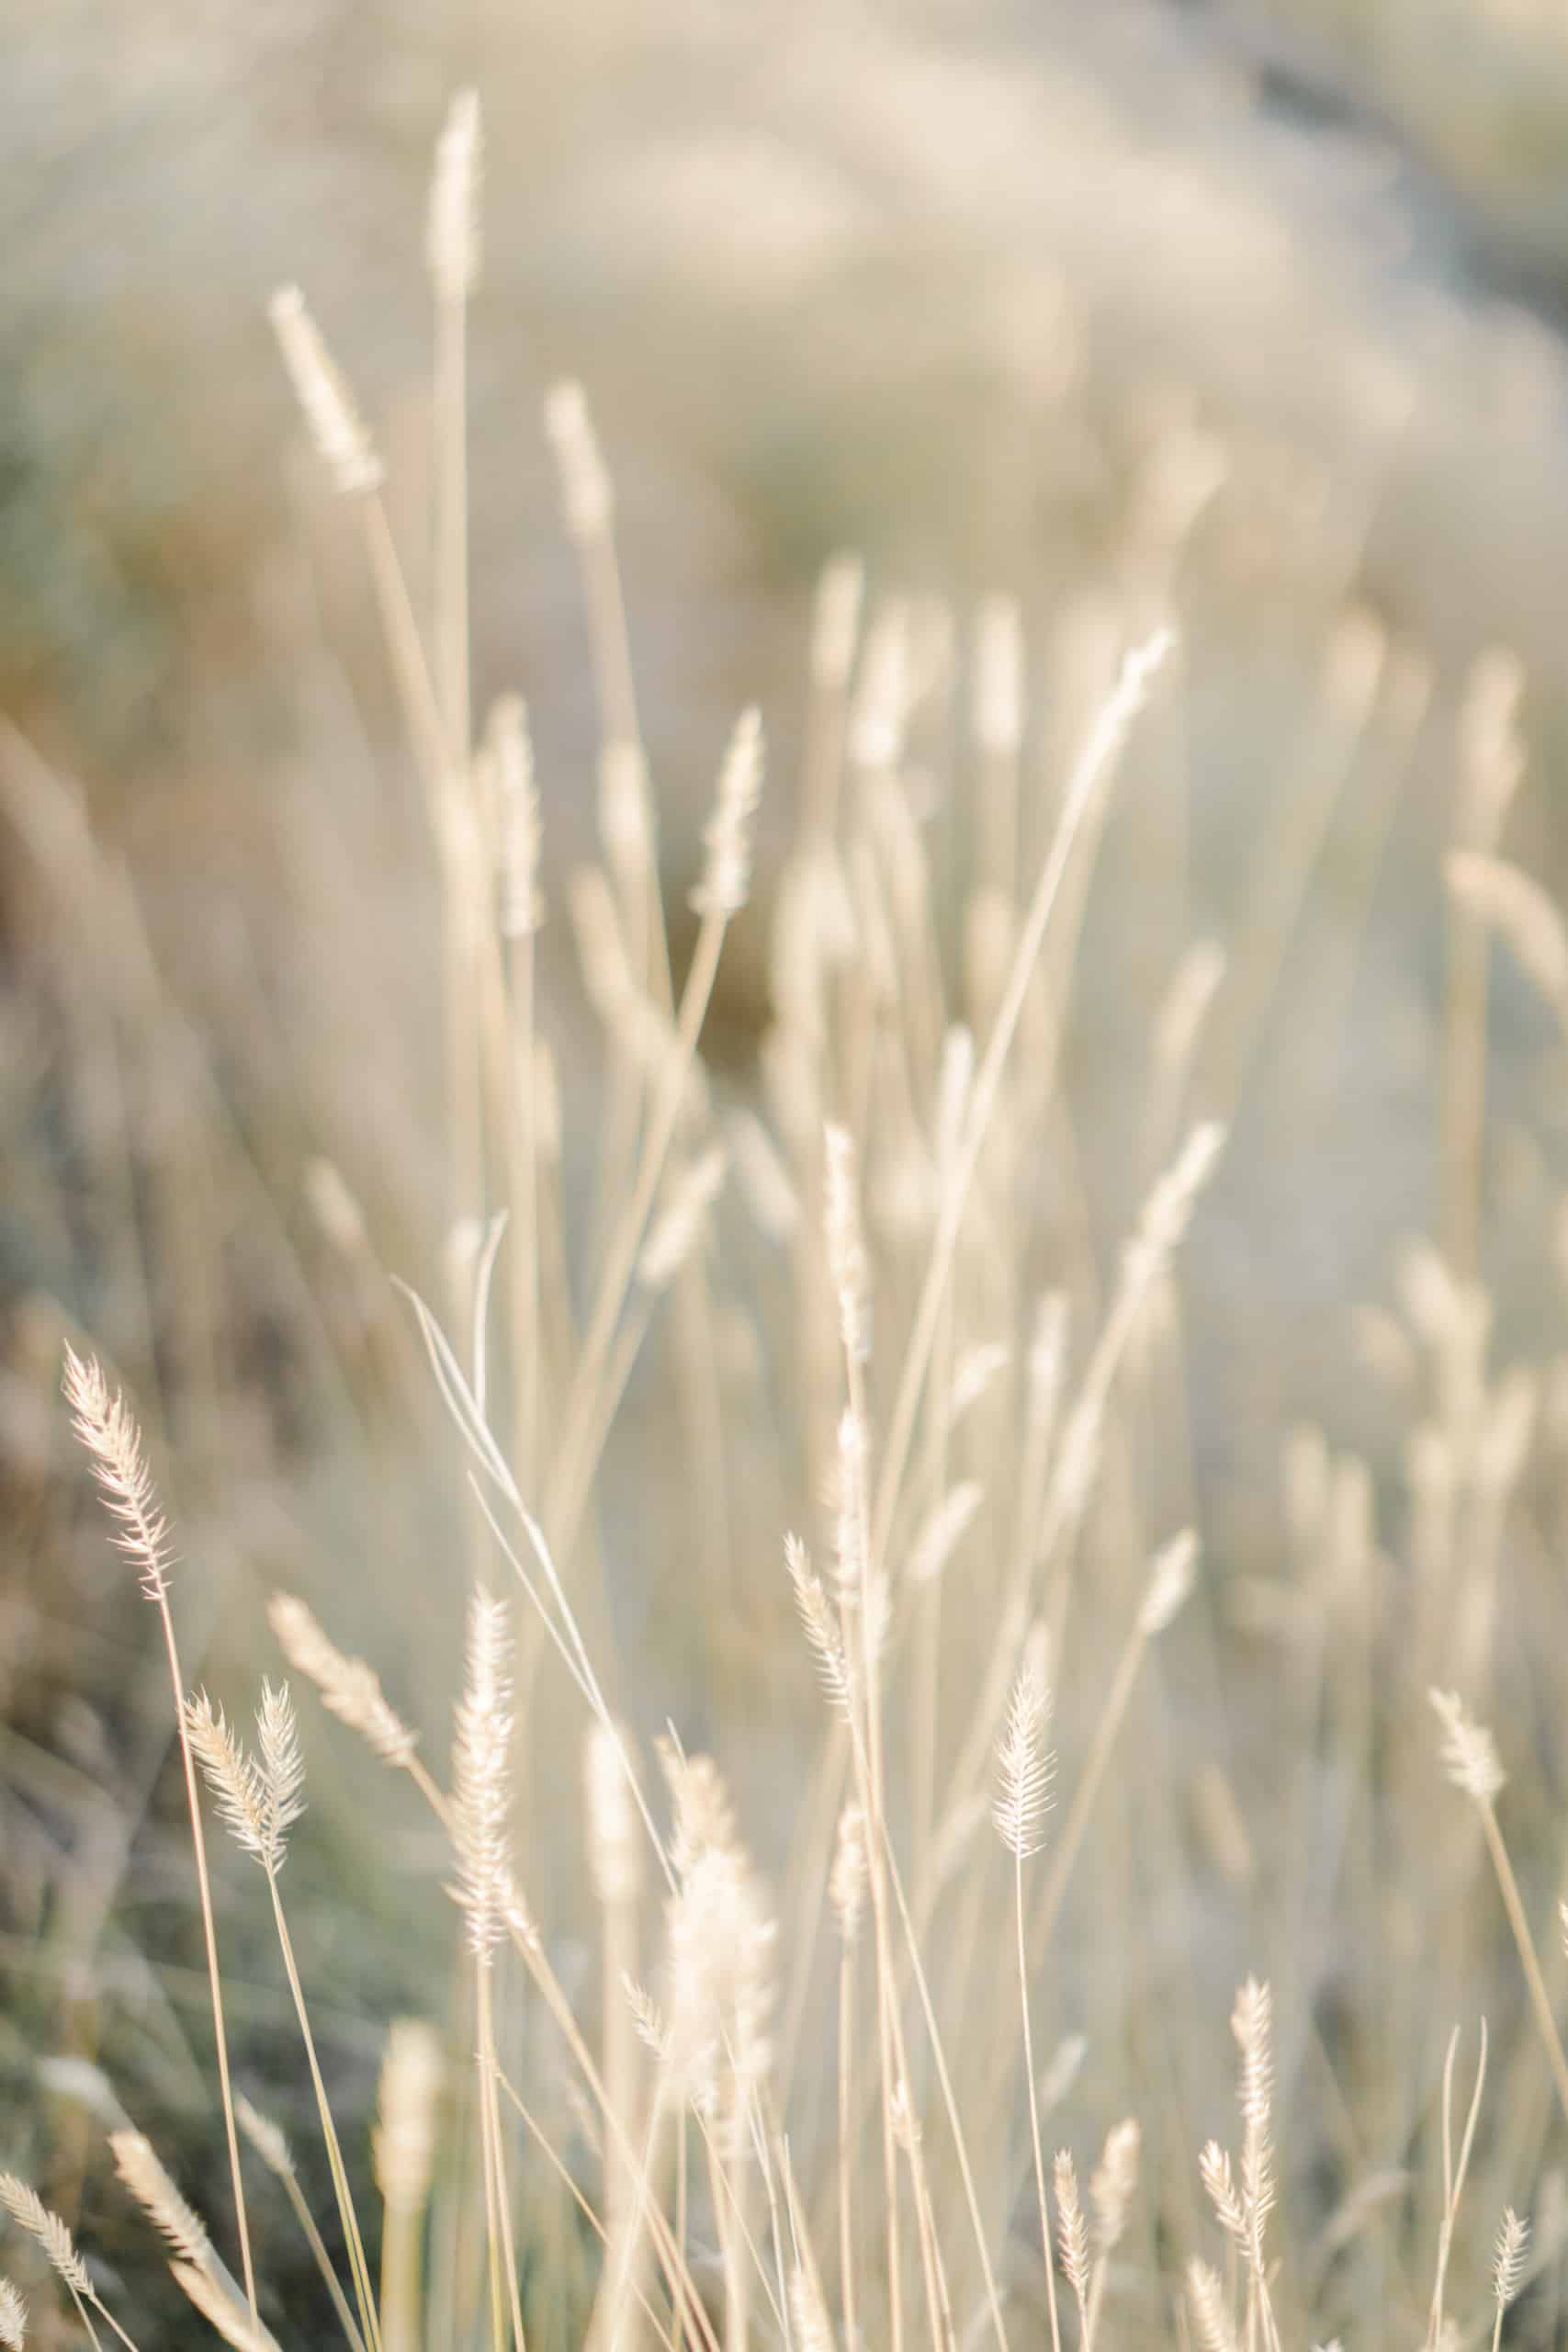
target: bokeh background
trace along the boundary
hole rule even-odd
[[[565,908],[566,875],[594,848],[596,718],[571,554],[540,410],[564,374],[587,388],[617,493],[617,526],[666,882],[682,907],[714,772],[736,709],[761,703],[771,749],[758,902],[738,930],[705,1049],[741,1101],[755,1093],[772,878],[791,832],[813,585],[825,560],[863,555],[873,608],[904,595],[961,732],[976,609],[989,593],[1020,600],[1030,664],[1029,759],[1044,772],[1064,635],[1096,600],[1135,620],[1174,610],[1181,686],[1116,805],[1088,913],[1068,1046],[1090,1245],[1109,1253],[1138,1200],[1151,1035],[1183,949],[1212,938],[1249,982],[1221,1025],[1204,1082],[1236,1128],[1221,1181],[1193,1234],[1190,1333],[1201,1520],[1221,1584],[1272,1575],[1280,1548],[1280,1433],[1303,1419],[1393,1479],[1404,1437],[1387,1353],[1405,1237],[1441,1233],[1436,1040],[1443,1019],[1443,853],[1460,772],[1459,714],[1483,656],[1521,664],[1527,769],[1507,820],[1506,850],[1556,894],[1568,888],[1563,549],[1568,548],[1568,30],[1548,0],[1029,0],[1029,5],[393,6],[393,0],[279,0],[244,9],[54,1],[6,9],[0,168],[0,2081],[81,2165],[105,2077],[175,2138],[205,2111],[199,1978],[160,1661],[76,1468],[57,1393],[64,1336],[90,1336],[136,1393],[178,1515],[189,1668],[227,1689],[262,1653],[260,1603],[281,1582],[305,1590],[437,1727],[450,1692],[464,1569],[452,1510],[456,1469],[389,1270],[439,1295],[453,1209],[440,1132],[436,901],[396,707],[352,529],[331,502],[293,412],[266,320],[267,296],[299,279],[367,410],[387,456],[394,527],[418,600],[430,593],[429,303],[423,229],[431,152],[452,91],[473,84],[486,111],[483,284],[472,315],[475,701],[526,696],[544,795],[546,1021],[566,1072],[561,1119],[570,1175],[586,1148],[571,1074],[592,1058]],[[614,1589],[644,1674],[632,1705],[705,1738],[745,1719],[726,1761],[780,1843],[797,1695],[774,1695],[761,1600],[721,1656],[680,1589],[683,1498],[662,1444],[658,1368],[638,1379],[606,1474]],[[1544,1279],[1566,1148],[1562,1059],[1550,1020],[1511,966],[1492,996],[1493,1118],[1483,1167],[1475,1260],[1494,1288],[1500,1348],[1544,1361],[1559,1344],[1562,1300]],[[380,2018],[416,2004],[443,1964],[446,1923],[403,1917],[396,1873],[345,1861],[374,1768],[339,1760],[295,1866],[323,1894],[351,1868],[359,1919],[305,1904],[320,2026],[354,2097],[367,2098]],[[253,2065],[288,2080],[288,2018],[260,1961],[234,2011]],[[737,1577],[770,1578],[784,1499],[761,1488]],[[1228,1730],[1243,1774],[1269,1713],[1266,1677]],[[1213,1958],[1222,2044],[1233,1935]]]

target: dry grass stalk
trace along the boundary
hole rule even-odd
[[[1434,1690],[1428,1694],[1444,1733],[1443,1761],[1451,1781],[1474,1804],[1478,1813],[1562,2112],[1568,2119],[1568,2064],[1518,1885],[1495,1815],[1495,1800],[1506,1781],[1491,1733],[1472,1719],[1456,1693]]]
[[[111,2134],[110,2144],[118,2176],[161,2231],[175,2252],[187,2265],[219,2278],[206,2226],[179,2192],[145,2136],[130,2130]]]
[[[119,1529],[118,1546],[137,1568],[144,1593],[159,1609],[176,1712],[202,1915],[221,2098],[246,2297],[253,2324],[260,2325],[232,2097],[215,1928],[193,1748],[186,1722],[186,1693],[168,1595],[171,1540],[133,1416],[122,1395],[111,1393],[97,1360],[79,1357],[67,1346],[63,1388],[77,1436],[87,1452],[108,1508]]]
[[[1032,2148],[1053,2352],[1060,2352],[1060,2335],[1030,2004],[1022,1877],[1023,1861],[1040,1849],[1055,1761],[1044,1743],[1052,1707],[1044,1672],[1043,1628],[1025,1652],[998,1747],[998,1788],[992,1810],[998,1830],[1013,1859],[1015,1942]]]
[[[1493,2352],[1498,2352],[1505,2312],[1515,2298],[1522,2282],[1529,2225],[1510,2208],[1506,2208],[1495,2240],[1493,2283],[1495,2310],[1493,2335]]]
[[[216,2284],[209,2273],[184,2261],[175,2260],[169,2264],[171,2274],[193,2305],[236,2352],[275,2352],[274,2340],[259,2324],[253,2323],[245,2310]]]
[[[289,1663],[317,1686],[329,1711],[357,1732],[385,1763],[408,1768],[415,1753],[416,1736],[389,1706],[375,1670],[361,1658],[344,1657],[329,1640],[306,1605],[294,1597],[278,1591],[270,1598],[267,1608],[268,1621]]]
[[[1057,2211],[1057,2243],[1061,2266],[1074,2293],[1078,2307],[1082,2352],[1091,2352],[1092,2334],[1089,2312],[1090,2265],[1089,2234],[1079,2199],[1075,2164],[1070,2150],[1058,2149],[1053,2162],[1053,2178]]]
[[[365,2352],[363,2340],[299,2180],[292,2153],[281,2129],[242,2095],[235,2100],[239,2127],[261,2159],[282,2186],[323,2282],[351,2352]]]
[[[384,2207],[380,2286],[380,2314],[386,2352],[418,2352],[421,2337],[422,2221],[435,2176],[440,2104],[446,2068],[440,2037],[433,2027],[419,2018],[398,2018],[389,2026],[381,2070],[378,2121],[372,2141],[373,2164]]]
[[[91,2278],[64,2220],[43,2205],[36,2191],[13,2174],[0,2174],[0,2202],[17,2225],[39,2244],[51,2267],[73,2293],[89,2300],[94,2296]]]
[[[264,1680],[262,1702],[256,1717],[260,1751],[259,1759],[247,1753],[205,1690],[186,1702],[187,1728],[221,1818],[237,1840],[273,1877],[287,1860],[287,1831],[303,1814],[303,1762],[287,1683],[276,1688]]]
[[[604,2073],[607,2092],[631,2138],[638,2129],[641,2110],[637,2018],[622,1988],[637,1966],[639,1899],[644,1877],[643,1827],[628,1787],[624,1733],[615,1725],[595,1723],[589,1729],[585,1754],[590,1869],[602,1914],[602,2029]],[[631,2235],[639,2232],[640,2192],[619,2155],[618,2143],[611,2142],[604,2151],[604,2213],[608,2234],[607,2267],[621,2297],[637,2290]]]
[[[1452,2097],[1454,2071],[1460,2038],[1459,2028],[1454,2029],[1448,2045],[1442,2080],[1442,2129],[1443,2195],[1438,2256],[1426,2343],[1427,2352],[1436,2352],[1444,2340],[1444,2297],[1455,2223],[1469,2169],[1486,2073],[1488,2048],[1487,2026],[1483,2018],[1475,2082],[1456,2163],[1452,2139]]]

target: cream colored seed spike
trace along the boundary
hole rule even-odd
[[[1506,1783],[1491,1733],[1470,1717],[1457,1693],[1433,1689],[1427,1694],[1444,1732],[1442,1753],[1445,1770],[1453,1784],[1480,1805],[1490,1805]]]
[[[479,106],[476,92],[468,88],[454,98],[437,147],[427,227],[427,261],[438,291],[446,301],[466,300],[478,283],[480,262],[479,193],[481,151]]]
[[[467,1913],[471,1951],[481,1963],[488,1964],[503,1935],[510,1879],[510,1749],[512,1730],[509,1635],[505,1603],[476,1588],[469,1605],[466,1683],[457,1715],[454,1757],[454,1804],[462,1905]]]
[[[419,2212],[429,2193],[434,2172],[440,2103],[446,2071],[442,2041],[434,2028],[422,2019],[398,2018],[389,2026],[380,2077],[378,2122],[371,2142],[377,2183],[385,2203],[401,2211]]]
[[[290,380],[319,454],[331,473],[336,489],[344,495],[375,492],[383,481],[383,468],[346,383],[333,362],[297,287],[288,285],[271,298],[270,315]]]
[[[760,712],[753,707],[743,712],[731,737],[720,775],[714,812],[704,833],[708,856],[702,879],[691,894],[691,905],[699,915],[732,917],[745,905],[750,890],[751,862],[750,828],[761,797],[762,775],[762,741]]]
[[[602,1903],[623,1905],[636,1900],[643,1882],[642,1827],[629,1787],[623,1734],[607,1724],[596,1721],[589,1729],[586,1748],[586,1777],[590,1837],[590,1862],[596,1892]]]
[[[1021,1862],[1038,1852],[1043,1842],[1044,1816],[1050,1803],[1054,1759],[1044,1744],[1052,1702],[1037,1658],[1027,1651],[1016,1681],[998,1751],[998,1786],[992,1815],[998,1833],[1010,1851]]]
[[[238,2124],[267,2168],[282,2179],[292,2177],[295,2170],[294,2161],[285,2134],[275,2121],[262,2113],[243,2095],[235,2099],[235,2114]]]
[[[496,790],[500,877],[499,926],[504,939],[518,939],[536,933],[543,923],[545,909],[538,881],[541,844],[541,820],[526,708],[520,695],[504,695],[492,707],[488,731],[488,747],[493,764]]]
[[[557,461],[564,512],[570,535],[581,543],[600,537],[609,527],[613,513],[613,492],[581,383],[569,379],[557,384],[546,397],[545,428]]]
[[[1010,757],[1018,752],[1022,737],[1023,690],[1022,680],[1023,660],[1021,617],[1016,599],[995,595],[983,602],[976,619],[974,685],[973,722],[976,740],[983,751],[995,757]]]
[[[1106,2139],[1101,2162],[1090,2180],[1090,2202],[1094,2212],[1097,2246],[1101,2256],[1109,2255],[1121,2241],[1137,2184],[1141,2150],[1141,2131],[1136,2120],[1128,2119],[1112,2127]]]
[[[6,2352],[23,2352],[28,2317],[28,2306],[10,2278],[0,2278],[0,2346],[6,2347]]]
[[[147,2138],[136,2131],[122,2131],[110,2135],[110,2145],[119,2177],[179,2256],[197,2270],[210,2271],[214,2260],[206,2227],[175,2187]]]
[[[391,1766],[405,1765],[415,1752],[416,1736],[399,1717],[386,1699],[375,1670],[363,1659],[346,1657],[329,1640],[306,1605],[292,1595],[275,1593],[267,1604],[268,1620],[289,1664],[317,1686],[329,1711],[362,1736],[383,1761]]]
[[[884,606],[873,623],[863,655],[860,678],[851,721],[850,746],[852,759],[860,769],[873,772],[896,768],[902,752],[909,697],[909,616],[907,605],[896,601]]]
[[[818,686],[831,691],[841,691],[848,682],[852,666],[863,592],[864,575],[863,560],[851,553],[833,558],[824,569],[818,584],[811,644],[811,674]]]

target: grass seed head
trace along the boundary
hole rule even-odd
[[[70,2290],[80,2296],[90,2296],[93,2291],[89,2275],[64,2220],[44,2205],[35,2191],[13,2174],[0,2174],[0,2203],[17,2224],[39,2244],[52,2268]]]
[[[23,2352],[28,2307],[10,2278],[0,2277],[0,2346],[6,2347],[6,2352]]]

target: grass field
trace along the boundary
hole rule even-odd
[[[130,868],[75,785],[14,727],[0,741],[19,1012],[5,1040],[16,1152],[4,1421],[17,1574],[5,1584],[1,2340],[262,2345],[887,2347],[1554,2344],[1568,2291],[1561,1544],[1568,1525],[1567,937],[1551,892],[1552,707],[1510,646],[1429,643],[1382,599],[1366,484],[1152,378],[1105,416],[1092,375],[1065,369],[1047,395],[1100,544],[1083,568],[953,610],[841,553],[818,576],[794,704],[736,710],[697,832],[654,786],[609,449],[578,383],[550,388],[536,429],[581,598],[581,685],[530,655],[546,696],[592,694],[598,753],[561,824],[522,699],[477,692],[469,377],[482,366],[476,101],[448,114],[429,197],[428,555],[378,435],[295,288],[273,299],[276,357],[300,408],[299,759],[282,759],[259,899],[287,910],[282,956],[220,892],[179,900],[209,993],[192,1014],[151,859]],[[754,493],[788,503],[789,454],[773,446]],[[891,500],[901,458],[844,469]]]

